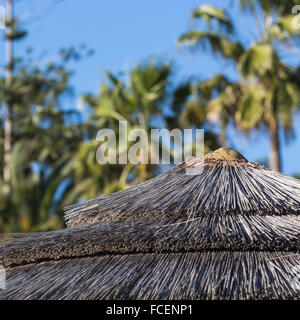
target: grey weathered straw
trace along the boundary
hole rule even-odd
[[[286,175],[272,171],[255,163],[248,162],[242,155],[230,149],[226,148],[215,151],[204,158],[182,163],[157,177],[135,187],[104,197],[66,208],[67,229],[58,231],[23,235],[11,235],[9,239],[3,239],[0,245],[0,263],[7,268],[7,289],[0,291],[0,299],[290,299],[300,299],[300,275],[300,182]],[[199,168],[196,175],[186,174],[189,168]]]

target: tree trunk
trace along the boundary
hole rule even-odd
[[[4,125],[4,161],[3,176],[5,188],[5,192],[9,192],[10,188],[10,165],[12,146],[12,136],[13,108],[12,102],[9,98],[6,102],[6,115]],[[5,84],[7,88],[11,85],[13,74],[13,44],[11,38],[6,38],[6,59],[7,63],[6,70],[6,75]],[[7,0],[6,13],[6,17],[7,25],[6,36],[12,33],[13,8],[13,0]]]
[[[269,127],[270,141],[270,168],[273,170],[277,171],[281,171],[281,159],[280,150],[279,129],[279,125],[278,120],[275,116],[270,123]]]
[[[226,136],[227,123],[226,123],[222,121],[221,126],[221,131],[219,137],[219,141],[222,147],[226,147],[228,146],[227,135]]]

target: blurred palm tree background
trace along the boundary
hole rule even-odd
[[[35,64],[30,51],[21,57],[15,57],[13,49],[14,44],[26,37],[26,31],[21,29],[20,20],[13,16],[14,1],[7,0],[7,10],[5,39],[6,43],[6,55],[5,74],[0,80],[0,172],[0,232],[22,232],[52,230],[64,227],[63,207],[80,201],[115,192],[144,181],[160,173],[162,169],[160,165],[132,164],[100,165],[96,159],[96,151],[99,146],[96,136],[99,129],[112,128],[118,135],[119,121],[128,121],[128,129],[141,128],[149,132],[154,128],[205,128],[205,152],[228,144],[227,130],[230,125],[238,132],[248,133],[254,130],[265,130],[270,140],[270,157],[264,162],[275,170],[281,171],[281,149],[279,135],[282,130],[287,138],[293,138],[293,118],[299,107],[300,95],[300,65],[291,65],[282,57],[299,55],[298,49],[300,29],[293,26],[293,15],[291,9],[297,1],[263,1],[239,0],[241,14],[250,15],[257,28],[254,38],[240,36],[240,27],[226,10],[212,6],[209,2],[198,7],[192,12],[192,19],[203,21],[198,28],[190,30],[178,36],[178,44],[195,54],[199,51],[221,57],[233,64],[239,76],[235,82],[221,72],[204,81],[173,81],[174,65],[152,59],[139,64],[126,75],[106,72],[107,80],[100,87],[98,94],[84,94],[81,99],[89,114],[85,118],[75,109],[63,108],[63,98],[71,92],[69,62],[87,58],[93,52],[83,45],[78,48],[71,47],[60,51],[58,60],[40,68]]]

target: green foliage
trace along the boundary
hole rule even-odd
[[[294,174],[293,177],[297,179],[300,179],[300,174],[298,173],[296,174]]]
[[[259,43],[259,44],[254,45],[242,54],[238,62],[238,67],[243,77],[247,78],[255,76],[263,76],[267,71],[271,72],[274,67],[276,67],[276,63],[278,63],[277,59],[276,54],[270,44]]]
[[[179,43],[190,43],[193,45],[201,45],[206,50],[209,44],[210,46],[215,53],[220,53],[223,57],[228,58],[236,59],[242,54],[243,50],[243,46],[239,41],[233,42],[228,38],[220,36],[218,33],[208,32],[192,31],[184,34],[179,38]]]
[[[70,159],[66,157],[58,160],[53,164],[51,169],[45,162],[35,162],[32,160],[35,146],[33,141],[21,140],[14,145],[10,166],[11,174],[11,189],[9,194],[0,193],[0,228],[6,232],[12,232],[19,231],[26,232],[34,230],[42,230],[62,227],[62,205],[63,201],[70,191],[67,185],[61,193],[59,202],[56,198],[57,189],[69,175],[70,169]]]
[[[79,113],[73,110],[66,110],[61,107],[62,97],[71,92],[69,83],[72,73],[65,68],[70,59],[77,60],[88,54],[84,47],[80,50],[71,48],[61,50],[59,59],[48,64],[40,66],[31,55],[33,51],[29,50],[21,57],[11,57],[11,63],[5,67],[12,75],[10,81],[4,78],[0,78],[0,104],[1,108],[0,145],[0,230],[7,232],[47,230],[63,227],[63,207],[78,200],[80,196],[79,187],[74,185],[72,158],[83,138],[84,126],[80,123],[81,119]],[[6,121],[4,103],[11,109],[13,127],[11,135],[11,146],[9,168],[10,176],[9,185],[2,179],[4,170],[4,128]],[[26,36],[26,31],[20,30],[20,22],[17,18],[7,22],[8,30],[6,34],[6,41],[16,42]]]
[[[299,30],[292,27],[292,19],[296,16],[291,14],[291,8],[297,3],[293,1],[263,1],[240,0],[241,6],[247,19],[252,18],[257,28],[258,37],[247,43],[243,38],[243,46],[240,42],[240,34],[236,30],[242,29],[242,26],[236,25],[236,20],[221,9],[206,5],[202,5],[192,13],[193,17],[204,19],[208,26],[202,30],[191,30],[182,35],[179,39],[179,43],[184,44],[200,45],[204,49],[211,49],[214,54],[220,54],[223,58],[232,60],[240,76],[237,82],[224,81],[225,76],[218,75],[209,80],[194,85],[197,90],[195,96],[198,101],[198,110],[203,109],[202,98],[206,91],[210,97],[206,104],[207,113],[207,120],[214,122],[218,122],[221,127],[223,144],[227,143],[225,136],[227,125],[232,121],[236,127],[246,132],[254,128],[266,127],[270,134],[271,147],[276,149],[272,150],[276,155],[277,163],[272,169],[280,170],[279,130],[283,127],[285,134],[290,134],[293,130],[293,115],[299,106],[300,98],[300,85],[299,68],[288,64],[282,57],[283,51],[291,55],[295,46],[292,41],[298,41]],[[191,106],[187,105],[185,112],[190,113]],[[215,83],[224,85],[218,88]],[[197,117],[195,111],[192,119]],[[193,103],[195,109],[197,104]]]
[[[139,65],[130,72],[128,83],[123,82],[121,77],[117,77],[109,72],[106,73],[109,83],[102,85],[98,96],[87,95],[83,96],[85,102],[92,108],[93,112],[87,122],[88,130],[91,136],[91,139],[95,139],[97,131],[102,128],[112,128],[118,136],[119,130],[119,121],[127,121],[128,127],[128,131],[134,128],[141,128],[148,132],[148,137],[151,137],[150,130],[153,126],[154,118],[159,117],[163,118],[163,104],[169,96],[167,88],[169,83],[169,78],[171,74],[171,68],[169,65],[151,62]],[[75,168],[76,181],[85,181],[89,186],[84,193],[84,198],[91,198],[100,193],[106,194],[127,188],[131,185],[144,181],[154,176],[155,172],[158,168],[156,165],[145,165],[141,164],[134,166],[130,164],[124,165],[100,165],[96,160],[95,156],[99,143],[95,141],[87,141],[82,143],[75,159],[76,163]],[[129,142],[126,151],[123,145],[119,146],[120,141],[117,141],[117,150],[122,149],[126,154],[133,143]]]
[[[241,7],[248,19],[250,14],[258,28],[258,37],[249,42],[241,38],[239,32],[241,26],[236,25],[237,20],[224,10],[208,4],[202,4],[192,12],[192,18],[206,22],[202,30],[190,30],[182,35],[178,41],[181,46],[191,45],[217,55],[234,64],[240,78],[234,82],[221,73],[200,82],[187,81],[174,85],[172,81],[173,67],[168,64],[151,61],[136,66],[126,77],[106,71],[107,81],[101,85],[97,95],[84,94],[82,98],[91,116],[84,122],[78,110],[63,108],[64,97],[72,92],[70,81],[72,73],[67,67],[69,61],[76,61],[93,53],[82,44],[78,50],[74,47],[61,49],[58,59],[41,67],[32,56],[31,49],[21,57],[13,57],[6,69],[13,71],[10,82],[0,77],[0,103],[4,102],[12,106],[13,116],[12,148],[10,166],[11,179],[9,192],[5,191],[3,178],[4,159],[4,113],[1,109],[0,144],[0,232],[7,232],[52,230],[63,227],[63,207],[84,200],[122,190],[156,175],[161,168],[157,165],[133,164],[100,165],[95,158],[99,142],[95,140],[98,129],[111,128],[119,135],[119,121],[127,120],[129,129],[141,128],[148,132],[159,123],[168,128],[205,128],[205,153],[227,143],[226,131],[230,122],[245,133],[255,128],[265,127],[269,132],[279,130],[276,126],[277,120],[287,136],[293,135],[293,116],[299,105],[300,93],[300,67],[289,65],[282,57],[282,52],[293,54],[295,48],[293,42],[299,40],[299,31],[292,27],[291,9],[295,1],[240,0]],[[9,24],[12,28],[6,39],[15,42],[26,37],[26,31],[20,28],[20,21],[14,18]],[[133,143],[128,143],[127,148],[118,140],[116,149],[126,153]],[[220,133],[215,132],[215,122],[220,126]],[[160,153],[165,146],[160,144]]]
[[[212,6],[207,4],[203,4],[196,9],[192,12],[192,17],[195,18],[202,18],[207,22],[210,27],[214,20],[215,21],[219,24],[220,27],[224,27],[225,28],[227,32],[232,32],[233,28],[233,24],[228,16],[224,11],[225,10],[215,8]]]

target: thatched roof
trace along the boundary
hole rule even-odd
[[[248,161],[240,154],[230,149],[220,149],[201,159],[193,159],[182,163],[157,177],[135,187],[104,197],[66,208],[67,229],[54,232],[14,235],[0,243],[0,263],[7,268],[7,289],[0,291],[0,299],[218,299],[300,299],[300,288],[295,280],[295,270],[300,270],[300,181]],[[186,169],[196,170],[194,175],[188,174]]]

